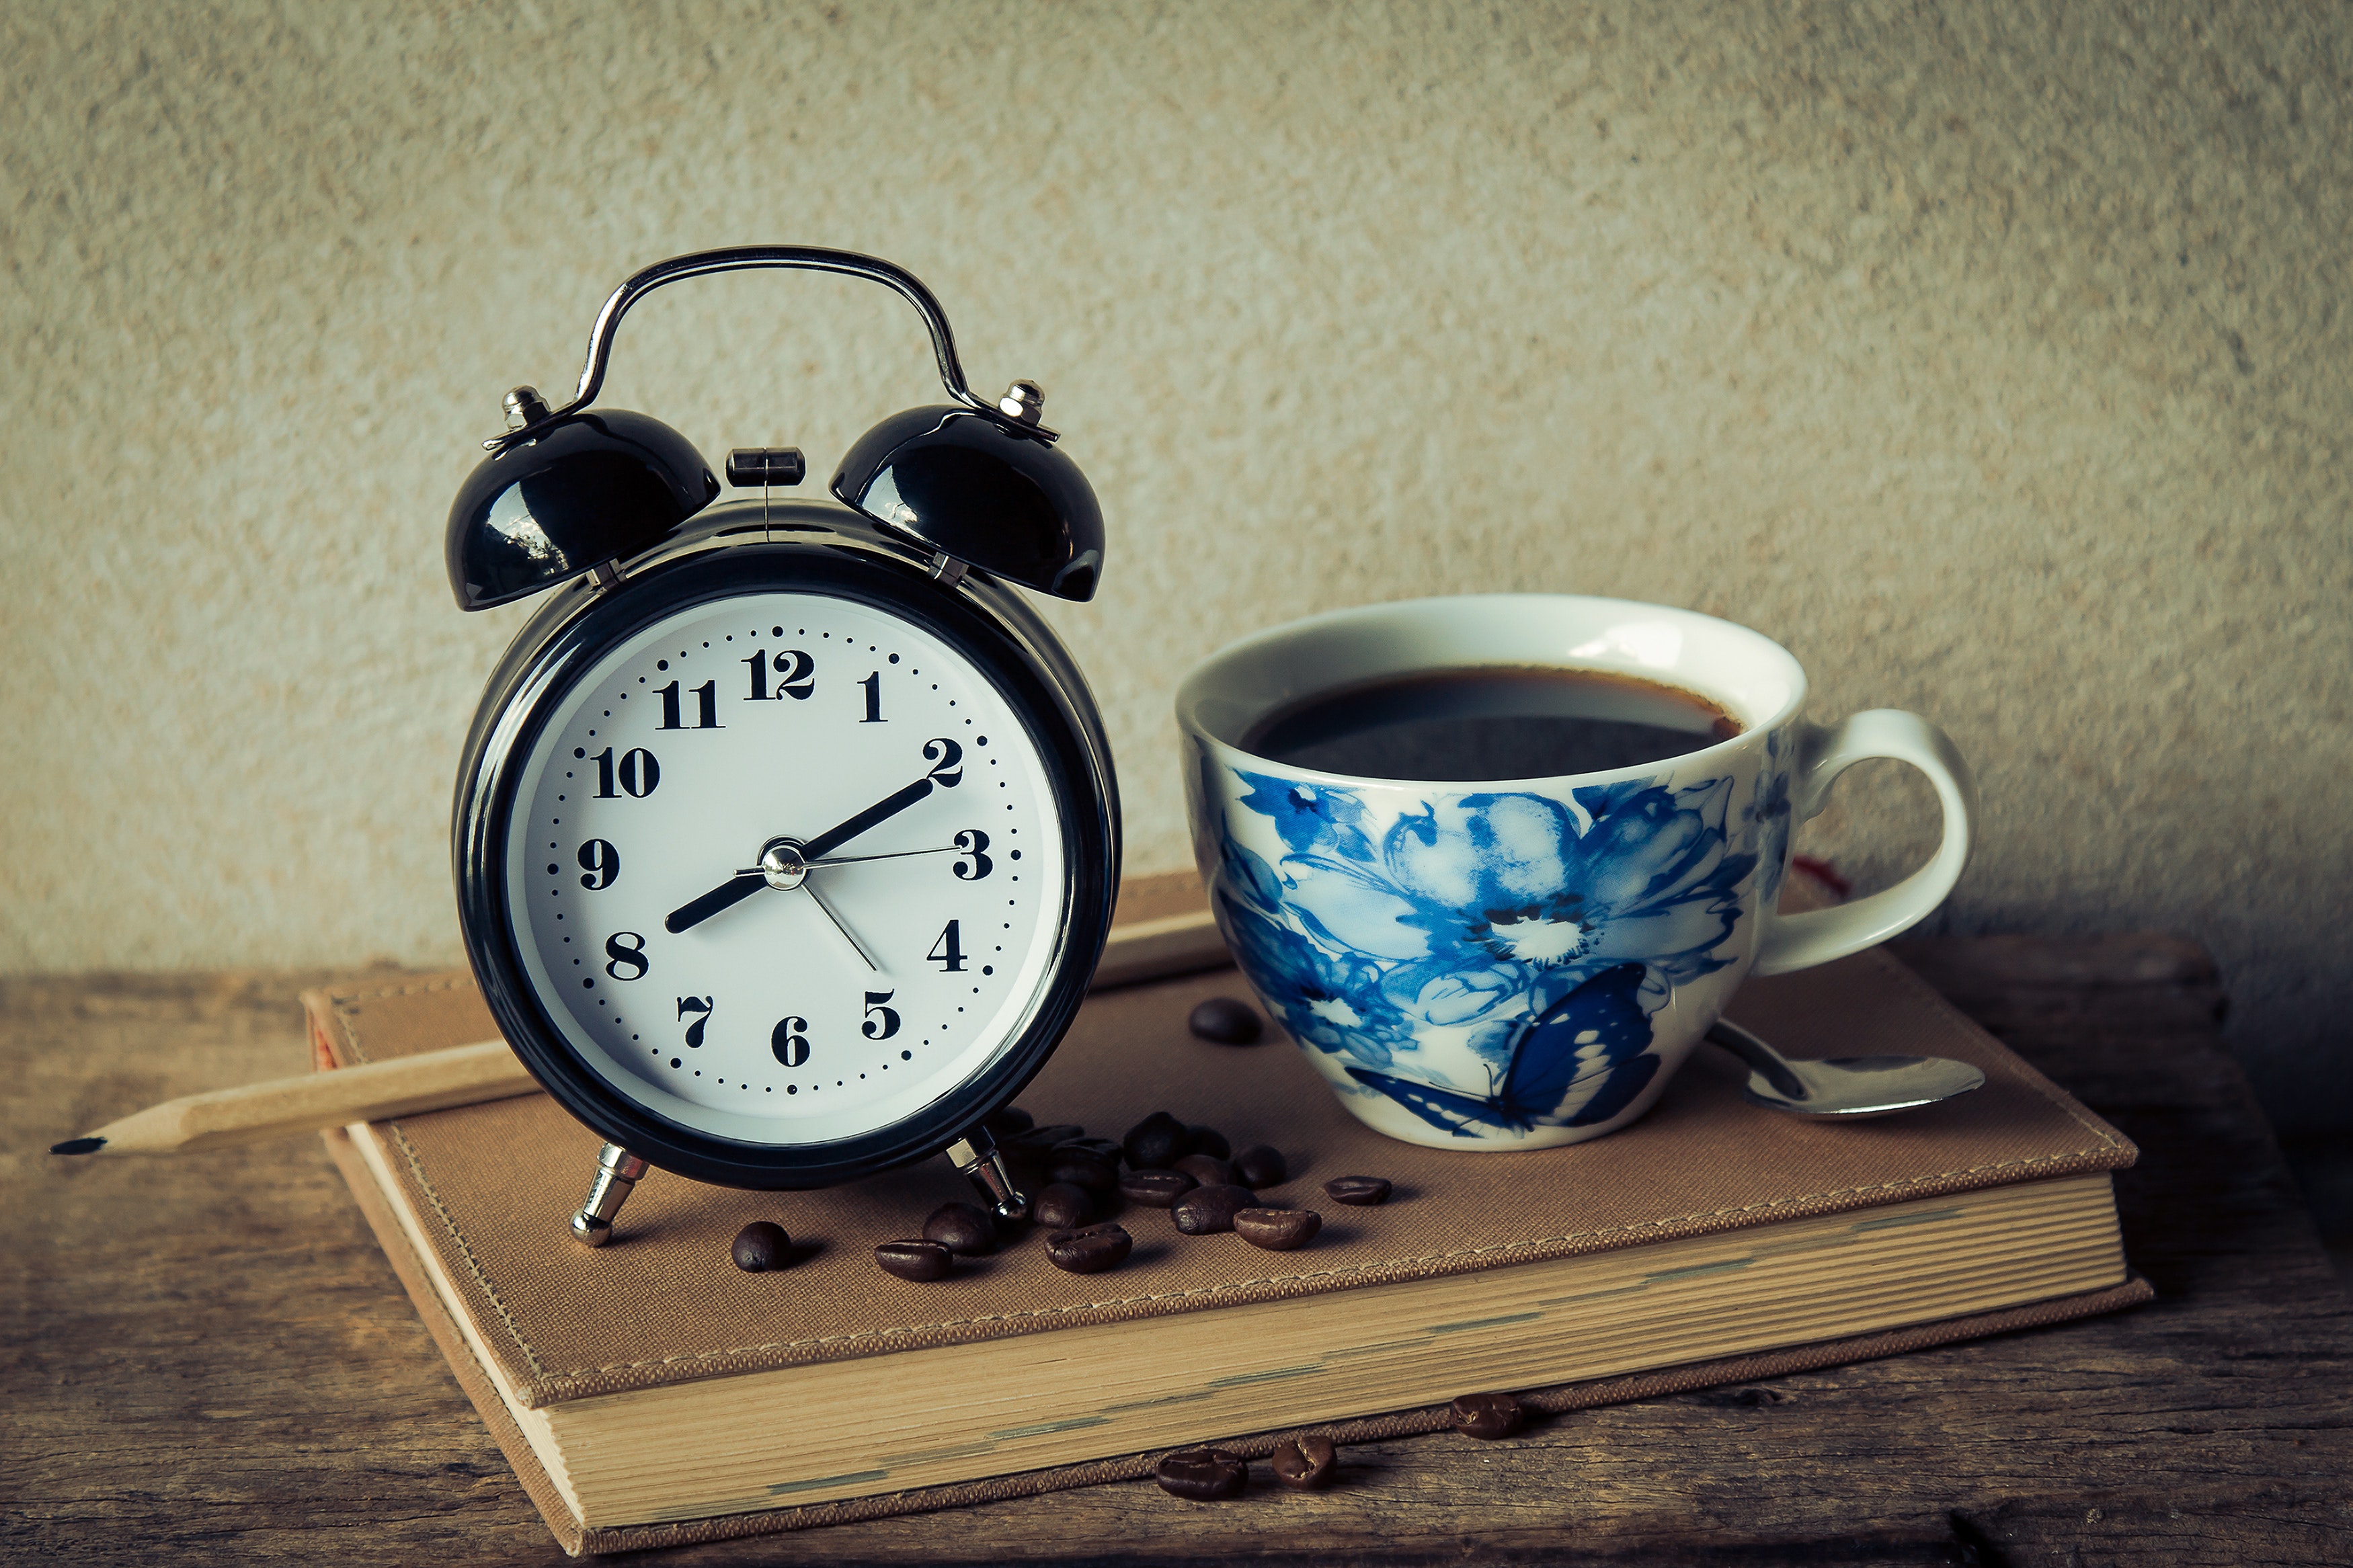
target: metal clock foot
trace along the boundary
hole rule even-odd
[[[1029,1218],[1029,1205],[1027,1196],[1018,1191],[987,1131],[976,1129],[968,1136],[948,1146],[944,1152],[959,1171],[971,1179],[991,1208],[1002,1220],[1018,1221]]]
[[[600,1151],[597,1173],[581,1208],[570,1220],[571,1234],[581,1243],[591,1247],[603,1247],[611,1237],[614,1219],[637,1183],[649,1168],[649,1162],[609,1142]]]

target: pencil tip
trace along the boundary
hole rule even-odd
[[[50,1153],[64,1155],[79,1155],[91,1153],[103,1148],[107,1141],[103,1137],[83,1136],[52,1144]]]

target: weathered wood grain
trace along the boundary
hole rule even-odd
[[[675,1563],[901,1563],[1036,1559],[1074,1563],[1607,1562],[2344,1563],[2353,1552],[2353,1309],[2316,1244],[2267,1128],[2211,1026],[2222,998],[2201,952],[2161,936],[2064,943],[1981,938],[1903,944],[1907,962],[2141,1143],[2143,1163],[2119,1180],[2129,1255],[2161,1293],[2138,1312],[1895,1360],[1565,1416],[1498,1445],[1441,1436],[1347,1450],[1342,1485],[1325,1495],[1284,1494],[1263,1474],[1233,1503],[1183,1504],[1145,1482],[665,1554]],[[11,1185],[0,1280],[0,1549],[11,1558],[112,1562],[554,1563],[562,1559],[431,1345],[323,1154],[310,1140],[178,1159],[69,1162],[46,1155],[47,1142],[164,1097],[303,1068],[297,991],[319,976],[271,974],[32,980],[0,984],[0,1170]]]

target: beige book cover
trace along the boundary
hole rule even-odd
[[[1011,1410],[962,1437],[702,1500],[691,1516],[585,1501],[561,1465],[543,1462],[587,1416],[628,1395],[640,1415],[717,1407],[763,1377],[791,1370],[1064,1333],[1055,1347],[1151,1342],[1152,1320],[1228,1310],[1275,1339],[1288,1311],[1332,1319],[1346,1303],[1443,1300],[1454,1321],[1419,1326],[1429,1342],[1477,1327],[1461,1344],[1494,1347],[1451,1365],[1471,1386],[1512,1388],[1542,1411],[1573,1408],[1894,1352],[2147,1300],[2145,1284],[2126,1273],[2104,1173],[2129,1164],[2135,1149],[2113,1130],[1980,1030],[1893,959],[1875,953],[1751,984],[1734,1015],[1797,1057],[1893,1052],[1959,1057],[1984,1068],[1985,1088],[1933,1109],[1860,1124],[1814,1123],[1747,1105],[1734,1062],[1704,1047],[1633,1128],[1580,1146],[1524,1153],[1461,1153],[1381,1138],[1350,1118],[1298,1051],[1274,1032],[1250,1048],[1192,1038],[1184,1019],[1202,996],[1241,990],[1231,970],[1098,993],[1020,1103],[1041,1121],[1114,1137],[1155,1109],[1222,1130],[1236,1146],[1271,1142],[1285,1152],[1292,1175],[1269,1201],[1315,1207],[1326,1224],[1313,1246],[1276,1254],[1231,1236],[1178,1236],[1164,1212],[1129,1207],[1137,1247],[1124,1267],[1102,1276],[1052,1269],[1033,1240],[962,1267],[950,1280],[908,1283],[880,1272],[871,1248],[914,1233],[939,1203],[969,1194],[942,1161],[884,1174],[845,1188],[759,1194],[702,1185],[655,1172],[624,1209],[615,1246],[582,1249],[564,1222],[586,1188],[599,1142],[542,1094],[414,1117],[328,1138],[419,1311],[567,1551],[618,1551],[955,1505],[1147,1473],[1155,1453],[1181,1442],[1214,1439],[1262,1455],[1284,1427],[1311,1424],[1345,1442],[1433,1429],[1447,1394],[1471,1388],[1415,1386],[1409,1368],[1345,1394],[1333,1368],[1193,1368],[1201,1387],[1027,1425]],[[1628,1332],[1556,1361],[1535,1340],[1485,1327],[1482,1304],[1535,1279],[1493,1271],[1657,1248],[1633,1257],[1602,1295],[1653,1295],[1679,1324],[1693,1297],[1687,1276],[1739,1271],[1801,1236],[1806,1248],[1947,1223],[1952,1248],[2005,1245],[1970,1231],[1968,1204],[1924,1201],[2042,1183],[2072,1196],[2063,1263],[1909,1297],[1902,1284],[1855,1298],[1807,1332],[1802,1311],[1745,1342],[1737,1331]],[[488,1037],[496,1032],[470,976],[459,973],[314,993],[306,999],[322,1065],[363,1063]],[[746,1276],[731,1266],[734,1232],[753,1218],[776,1219],[807,1254],[787,1270]],[[1327,1179],[1356,1173],[1389,1178],[1388,1205],[1349,1209],[1325,1200]],[[1593,1321],[1590,1303],[1555,1308],[1559,1322]]]

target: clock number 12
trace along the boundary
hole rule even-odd
[[[773,667],[780,678],[774,697],[805,700],[812,694],[814,660],[807,652],[795,648],[774,655]],[[771,700],[767,679],[770,666],[766,653],[762,649],[743,661],[750,667],[750,689],[747,700]]]

